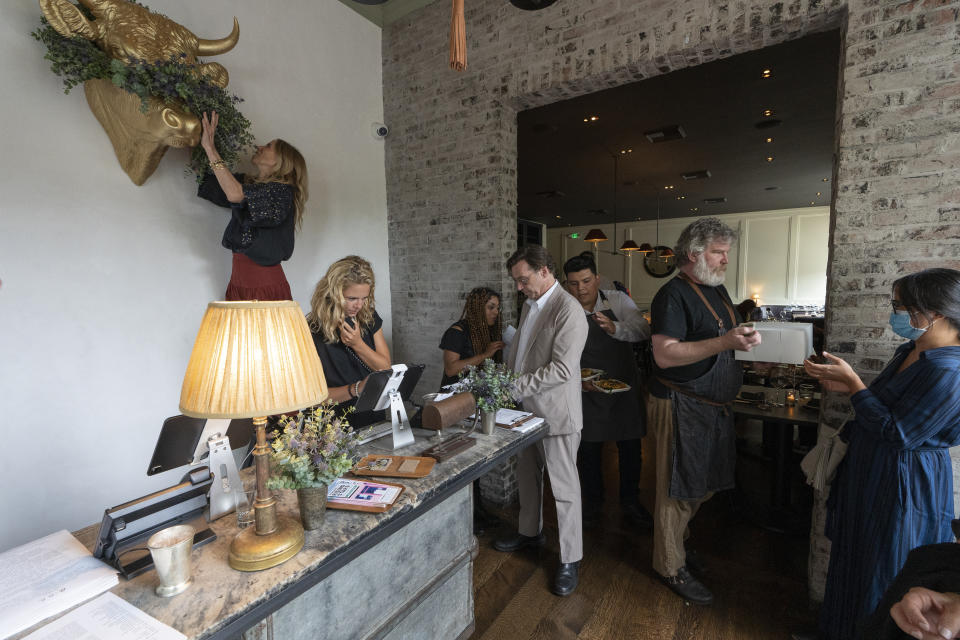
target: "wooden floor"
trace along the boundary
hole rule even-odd
[[[708,564],[709,571],[703,580],[714,593],[716,602],[708,607],[689,605],[660,584],[651,566],[652,534],[637,532],[620,519],[615,487],[615,450],[608,445],[603,455],[608,469],[606,509],[602,526],[584,531],[584,553],[578,590],[566,599],[552,595],[548,587],[559,561],[555,512],[545,508],[545,525],[548,541],[546,548],[500,554],[490,546],[498,533],[515,530],[517,508],[496,512],[503,522],[501,529],[482,533],[474,574],[475,612],[475,639],[489,640],[638,639],[669,639],[752,640],[789,638],[789,631],[814,625],[815,617],[809,606],[806,586],[807,536],[769,532],[744,518],[744,494],[731,491],[720,494],[706,504],[692,523],[690,544]],[[765,487],[766,466],[740,462],[739,475],[750,477],[750,486]],[[645,464],[641,501],[652,509],[652,465]]]

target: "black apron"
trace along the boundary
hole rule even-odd
[[[633,354],[632,343],[623,342],[615,339],[605,331],[592,319],[588,318],[589,333],[579,362],[582,368],[604,369],[604,377],[614,378],[632,386],[629,391],[611,394],[600,392],[586,392],[582,393],[583,405],[583,427],[581,439],[588,442],[616,441],[642,438],[646,432],[645,418],[641,411],[638,393],[639,378]],[[599,311],[613,321],[618,320],[612,310]],[[600,291],[599,298],[606,299]]]
[[[699,500],[709,493],[735,487],[736,438],[732,402],[742,385],[742,368],[736,361],[731,351],[719,352],[712,368],[702,376],[686,382],[660,380],[670,391],[674,424],[674,431],[671,479],[669,494],[671,498],[681,500]],[[728,329],[694,282],[684,278],[699,295],[718,323],[718,336],[724,335]],[[736,317],[730,305],[723,301],[733,327]]]

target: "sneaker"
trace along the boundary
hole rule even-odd
[[[713,595],[706,586],[690,574],[686,566],[679,568],[677,575],[672,577],[660,576],[661,581],[675,593],[685,600],[695,604],[704,605],[710,605],[713,601]]]

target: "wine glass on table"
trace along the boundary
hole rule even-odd
[[[774,402],[770,403],[776,406],[784,406],[785,402],[785,389],[790,383],[788,365],[778,364],[771,369],[770,380],[771,385],[777,390],[775,396]]]

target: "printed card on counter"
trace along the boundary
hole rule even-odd
[[[374,512],[386,511],[395,503],[404,489],[403,485],[346,478],[339,478],[328,487],[327,504],[328,508]]]

